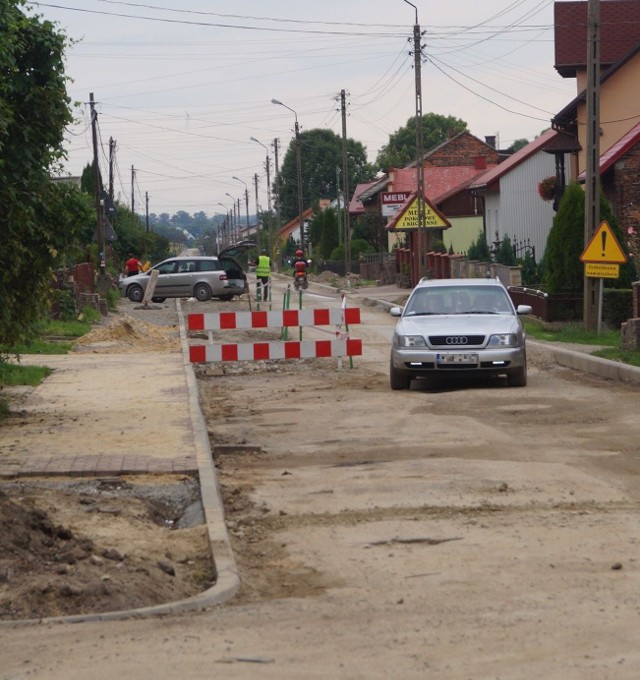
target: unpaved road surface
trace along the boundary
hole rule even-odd
[[[198,370],[203,408],[225,498],[227,523],[243,581],[238,597],[215,609],[160,619],[0,628],[0,679],[13,678],[231,678],[640,678],[639,474],[640,396],[634,387],[591,378],[552,365],[543,351],[530,348],[529,387],[509,388],[499,379],[424,386],[400,393],[388,389],[388,344],[394,321],[379,309],[364,307],[363,324],[350,330],[364,341],[365,355],[337,370],[335,360],[239,364]],[[305,296],[305,305],[337,305],[336,297],[318,290]],[[197,311],[240,307],[242,303],[211,302],[196,306]]]

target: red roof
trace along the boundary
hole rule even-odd
[[[599,157],[599,168],[600,174],[604,173],[608,169],[621,158],[640,141],[640,123],[638,123],[605,152]],[[583,171],[578,178],[579,181],[584,181],[587,171]]]
[[[549,129],[543,133],[537,138],[524,147],[520,149],[500,164],[484,173],[475,181],[471,185],[471,189],[481,189],[486,187],[497,181],[504,175],[535,153],[544,149],[545,146],[560,134],[553,130]]]
[[[446,167],[432,166],[424,168],[424,177],[425,195],[432,203],[436,204],[456,193],[456,189],[462,190],[477,176],[484,173],[486,169],[477,169],[473,166],[458,166]],[[415,191],[417,183],[417,172],[415,167],[393,170],[392,190],[398,192]]]
[[[585,68],[587,61],[587,33],[588,1],[578,1],[558,2],[554,3],[555,49],[555,68],[562,77],[576,77],[576,68]],[[600,57],[601,67],[606,68],[617,62],[640,42],[640,2],[636,0],[601,0],[600,5]]]
[[[365,208],[359,197],[361,193],[378,182],[380,180],[376,180],[371,182],[358,184],[349,203],[349,214],[356,215],[362,214],[365,212]]]

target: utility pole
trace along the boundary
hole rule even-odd
[[[259,212],[259,207],[258,184],[258,174],[254,172],[255,199],[256,211],[256,241],[260,249],[260,245],[261,247],[260,241],[259,222],[258,218]]]
[[[275,187],[275,198],[276,220],[276,229],[279,229],[281,225],[280,194],[279,155],[279,139],[275,137],[273,141],[274,155]]]
[[[135,170],[133,164],[131,167],[131,211],[135,216],[135,192],[134,188],[135,182]]]
[[[343,241],[342,218],[342,208],[343,202],[341,185],[340,178],[341,168],[337,164],[336,169],[336,176],[337,198],[338,208],[337,212],[338,226],[338,244],[342,245]]]
[[[114,196],[114,167],[116,144],[115,140],[110,136],[109,143],[109,188],[108,192],[111,203],[113,206]]]
[[[347,205],[349,198],[349,174],[347,144],[346,115],[346,94],[343,88],[340,95],[341,101],[342,130],[343,178],[344,226],[344,243],[345,265],[345,277],[350,273],[351,265],[351,238],[349,213]]]
[[[97,125],[97,113],[95,109],[94,93],[90,93],[90,106],[92,137],[93,157],[93,163],[94,195],[97,223],[98,256],[99,258],[99,278],[102,280],[106,275],[105,244],[105,238],[103,204],[101,193],[102,188],[101,181],[98,158]]]
[[[305,250],[304,217],[303,199],[302,194],[303,190],[302,185],[301,158],[301,141],[298,121],[296,114],[295,125],[295,143],[296,161],[297,175],[298,197],[299,226],[300,232],[300,238],[301,250]]]
[[[250,234],[249,219],[249,195],[248,188],[246,185],[245,190],[245,202],[246,220],[246,224],[247,238],[248,238]]]
[[[149,233],[150,229],[149,228],[149,196],[147,190],[145,193],[145,204],[146,202],[145,211],[145,215],[146,233]]]
[[[588,10],[587,31],[588,35],[587,56],[587,81],[586,98],[587,118],[585,202],[584,242],[586,247],[599,225],[600,217],[600,175],[599,166],[600,108],[599,104],[600,96],[600,0],[588,0]],[[584,287],[583,315],[585,330],[600,332],[600,326],[603,282],[602,278],[584,277]]]
[[[421,32],[418,20],[418,12],[417,7],[407,0],[403,1],[415,8],[415,23],[413,33],[413,48],[415,79],[415,89],[416,111],[415,121],[416,127],[416,192],[418,233],[418,271],[420,278],[426,274],[426,258],[427,242],[425,224],[424,181],[423,154],[424,149],[423,132],[421,77],[421,61],[422,57]]]
[[[278,237],[281,224],[280,193],[279,154],[279,139],[275,137],[273,141],[274,155],[274,176],[276,224],[275,229],[276,243],[279,243]],[[279,249],[279,265],[281,268],[284,264],[284,257],[281,249]]]

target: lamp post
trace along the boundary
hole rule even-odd
[[[271,103],[282,106],[294,113],[295,119],[295,141],[296,155],[297,177],[298,206],[299,218],[300,242],[303,251],[305,248],[304,235],[303,212],[302,185],[301,160],[301,149],[299,125],[296,111],[279,100],[272,98]]]
[[[251,236],[250,235],[249,214],[249,196],[248,187],[247,183],[235,176],[231,177],[245,185],[245,199],[246,215],[246,219],[247,237]],[[257,231],[257,224],[256,229]]]

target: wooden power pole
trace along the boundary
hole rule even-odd
[[[586,102],[587,113],[585,201],[584,241],[586,247],[599,225],[600,217],[600,177],[599,166],[600,108],[599,104],[600,96],[600,0],[588,0],[588,16],[587,79]],[[584,287],[583,318],[586,330],[599,331],[601,315],[602,293],[603,278],[584,277]]]

